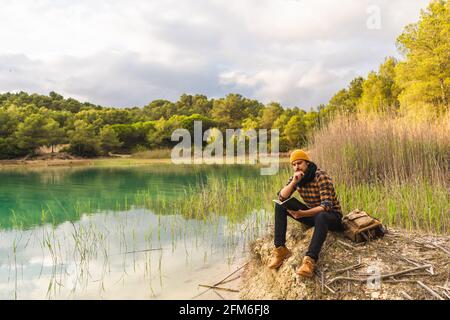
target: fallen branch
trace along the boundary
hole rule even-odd
[[[149,248],[151,249],[147,249],[132,251],[130,251],[122,253],[123,254],[139,253],[143,252],[156,251],[163,250],[163,248]]]
[[[336,292],[330,288],[327,284],[324,284],[324,287],[329,290],[332,294],[335,294]]]
[[[313,271],[315,272],[314,273],[316,277],[317,277],[319,282],[321,286],[321,293],[323,293],[324,289],[323,291],[324,285],[324,274],[323,270],[320,270],[320,275],[318,269],[317,269]]]
[[[436,287],[443,289],[447,291],[450,291],[450,288],[442,286],[437,285]]]
[[[114,253],[110,255],[112,256],[128,254],[137,253],[153,251],[166,250],[163,248],[150,248],[146,249],[132,251],[128,251],[120,253]]]
[[[345,268],[339,269],[333,272],[336,273],[340,273],[346,271],[352,270],[362,267],[364,264],[360,262],[356,264]]]
[[[347,282],[348,287],[347,285],[347,291],[350,292],[351,292],[351,282]],[[347,270],[347,276],[350,277],[350,272],[351,271]]]
[[[416,283],[416,280],[410,280],[404,279],[406,280],[385,280],[382,282],[387,283]]]
[[[224,281],[223,281],[219,284],[225,284],[233,281],[240,278],[241,276],[239,275],[231,279]]]
[[[212,291],[217,295],[223,300],[224,300],[226,299],[215,290]]]
[[[208,285],[200,284],[199,285],[199,286],[209,288],[209,289],[222,290],[232,292],[239,292],[239,290],[236,290],[228,288],[221,287]]]
[[[401,291],[399,292],[409,300],[413,300],[413,298],[408,294],[404,291]]]
[[[421,264],[416,261],[415,260],[403,257],[402,259],[407,262],[418,267],[422,265],[423,264]],[[430,262],[426,261],[431,264],[430,268],[424,270],[427,272],[431,274],[432,275],[434,275],[434,272],[433,267]]]
[[[422,266],[405,270],[392,273],[388,274],[380,275],[380,280],[391,277],[406,274],[415,271],[425,269],[430,267],[430,265],[425,265],[423,266]],[[340,276],[332,279],[327,283],[329,285],[334,282],[339,280],[343,280],[359,282],[364,283],[362,282],[367,282],[368,280],[373,278],[373,276],[371,277],[364,278],[360,278],[344,277]]]
[[[413,242],[426,248],[430,249],[434,249],[437,248],[433,245],[428,244],[430,243],[424,242],[423,242],[415,240],[410,240]]]
[[[418,276],[422,277],[425,276],[429,276],[429,274],[427,273],[409,273],[408,276],[411,277]],[[354,275],[361,276],[372,276],[375,274],[371,273],[357,273]]]
[[[420,264],[410,259],[406,258],[403,257],[402,259],[407,262],[418,267],[421,266]],[[426,269],[424,270],[432,275],[434,275],[433,267],[432,266],[428,269]]]
[[[343,241],[339,240],[337,240],[337,242],[353,250],[357,249],[357,248]]]
[[[321,292],[325,291],[323,290],[324,286],[324,273],[322,269],[321,272]]]
[[[443,298],[433,290],[420,281],[417,281],[418,284],[427,291],[435,297],[439,299],[440,300],[446,300]]]
[[[449,251],[443,247],[438,244],[434,243],[433,245],[438,248],[445,252],[446,254],[450,256],[450,251]]]
[[[232,276],[234,274],[246,266],[246,265],[250,263],[248,262],[243,265],[220,281],[212,286],[213,287],[214,287],[221,284],[226,280]],[[211,289],[213,288],[209,288],[204,291],[191,298],[192,299],[196,298],[205,293]]]

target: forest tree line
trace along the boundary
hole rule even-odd
[[[93,157],[112,153],[130,153],[150,149],[169,148],[178,143],[171,141],[171,133],[178,128],[185,128],[193,132],[194,121],[202,120],[202,129],[216,128],[223,131],[227,128],[258,129],[280,129],[280,151],[285,151],[305,145],[315,130],[330,121],[337,115],[346,115],[360,113],[387,113],[393,116],[424,113],[439,116],[448,112],[450,89],[450,17],[449,0],[432,0],[426,10],[422,10],[420,19],[417,23],[408,25],[397,39],[397,46],[403,58],[399,60],[388,56],[377,70],[369,73],[366,78],[360,77],[353,79],[347,87],[337,92],[328,103],[306,111],[299,107],[284,107],[275,101],[267,104],[234,93],[218,99],[211,99],[204,95],[182,94],[177,102],[161,99],[155,100],[142,107],[118,108],[101,106],[66,98],[52,91],[48,96],[23,92],[0,94],[0,159],[17,158],[34,154],[39,147],[67,144],[66,151],[79,156]]]

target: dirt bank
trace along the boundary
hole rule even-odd
[[[59,167],[89,166],[106,166],[129,165],[138,165],[160,163],[171,163],[171,159],[135,159],[128,157],[107,157],[85,158],[69,156],[64,158],[64,155],[59,154],[54,156],[49,155],[38,157],[23,159],[0,160],[0,168],[14,168],[18,167],[22,168]]]
[[[25,157],[21,159],[0,160],[0,167],[10,167],[25,166],[29,167],[52,166],[63,166],[86,165],[92,165],[93,163],[92,159],[87,159],[79,157],[76,157],[64,152],[57,153],[51,153],[43,155],[39,155],[32,157]]]
[[[306,250],[312,235],[313,229],[306,230],[299,224],[288,227],[287,239],[287,247],[293,251],[293,255],[275,272],[266,267],[273,249],[273,234],[269,233],[265,237],[252,242],[250,251],[251,257],[243,272],[240,293],[241,299],[440,299],[450,299],[449,283],[450,265],[450,236],[436,236],[390,229],[385,237],[360,246],[344,238],[342,234],[330,233],[323,247],[315,275],[311,280],[296,276],[295,271],[298,267]],[[376,272],[382,275],[411,270],[411,271],[395,276],[383,278],[379,281],[373,277]],[[370,277],[372,281],[366,282]]]

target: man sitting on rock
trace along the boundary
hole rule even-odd
[[[276,202],[275,207],[274,243],[275,247],[273,257],[268,268],[275,269],[281,266],[284,260],[291,256],[291,252],[285,245],[286,240],[287,216],[289,215],[296,220],[309,226],[314,226],[314,232],[307,252],[300,267],[296,273],[301,276],[312,277],[314,270],[314,266],[318,259],[321,248],[326,238],[328,230],[335,231],[342,231],[343,229],[341,222],[342,216],[341,208],[330,176],[324,171],[317,168],[316,164],[310,161],[309,156],[302,150],[299,149],[292,152],[290,156],[290,162],[294,171],[294,175],[289,180],[285,187],[278,192],[279,200],[282,201],[288,199],[296,189],[304,201],[308,206],[297,211],[287,210]]]

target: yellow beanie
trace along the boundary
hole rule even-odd
[[[298,150],[294,150],[290,155],[290,163],[292,164],[294,161],[299,160],[303,160],[310,161],[310,159],[306,152],[300,149],[296,149]]]

